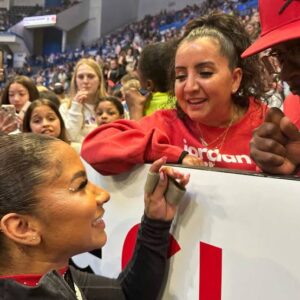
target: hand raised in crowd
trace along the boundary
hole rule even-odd
[[[130,118],[134,120],[138,120],[142,118],[144,114],[144,109],[146,104],[150,99],[151,95],[150,91],[147,95],[143,95],[135,88],[130,88],[124,91],[124,98],[127,104],[130,116]]]
[[[266,116],[265,122],[258,128],[254,132],[253,137],[250,143],[251,152],[251,156],[257,164],[264,172],[268,172],[274,174],[280,174],[285,175],[292,174],[300,163],[300,133],[296,127],[282,112],[282,111],[276,108],[271,108]]]
[[[9,133],[17,129],[18,125],[15,116],[14,116],[3,111],[0,111],[0,131],[4,133]]]
[[[88,91],[84,89],[80,90],[76,93],[76,94],[74,98],[75,101],[81,104],[82,104],[87,100],[88,96]]]
[[[174,179],[183,187],[184,187],[188,184],[190,176],[189,174],[185,174],[170,167],[164,166],[162,165],[166,163],[166,157],[163,157],[152,164],[149,171],[152,173],[159,173],[159,180],[153,192],[149,193],[145,192],[145,213],[149,218],[158,220],[169,221],[173,219],[176,213],[177,209],[177,205],[169,203],[165,198],[165,194],[168,184],[168,175]]]
[[[0,82],[3,82],[5,79],[5,72],[4,68],[0,68]]]

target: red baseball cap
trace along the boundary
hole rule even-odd
[[[279,43],[294,39],[300,38],[300,0],[259,0],[259,10],[261,26],[261,34],[259,38],[248,48],[240,55],[244,58],[250,56],[275,45]]]

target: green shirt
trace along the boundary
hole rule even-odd
[[[145,116],[150,115],[156,111],[158,110],[165,109],[172,109],[176,107],[176,98],[172,96],[168,93],[164,92],[155,92],[147,103],[144,110],[144,114]]]

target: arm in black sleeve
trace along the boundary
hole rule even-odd
[[[113,300],[117,299],[136,300],[156,300],[160,291],[164,276],[167,264],[167,254],[169,243],[169,230],[172,222],[153,220],[144,215],[138,234],[135,250],[132,258],[123,272],[119,275],[118,279],[112,279],[97,275],[79,271],[70,266],[72,276],[74,281],[84,294],[88,300],[100,299]]]
[[[171,222],[150,219],[144,215],[137,237],[137,241],[133,257],[124,271],[120,274],[118,279],[120,280],[123,291],[127,300],[153,300],[157,299],[162,284],[167,263],[167,254],[169,243],[169,231],[171,224]]]

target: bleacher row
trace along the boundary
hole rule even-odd
[[[56,14],[68,8],[73,5],[77,4],[80,1],[70,1],[62,0],[61,5],[53,7],[47,7],[45,8],[38,5],[32,6],[24,6],[26,5],[11,6],[9,10],[5,8],[0,8],[0,31],[7,31],[11,27],[19,22],[23,20],[24,17],[41,15]]]
[[[140,52],[145,45],[159,41],[167,41],[174,37],[180,36],[184,25],[191,19],[212,11],[219,10],[238,15],[251,35],[253,40],[259,35],[259,19],[257,11],[257,0],[254,0],[243,3],[243,11],[239,10],[240,4],[233,0],[224,1],[215,0],[211,1],[205,1],[200,5],[190,5],[179,11],[163,11],[158,14],[153,16],[147,15],[142,20],[132,23],[109,34],[100,38],[89,45],[82,44],[81,46],[75,49],[69,49],[65,52],[53,53],[49,55],[33,55],[26,58],[26,63],[22,69],[8,68],[8,79],[16,74],[22,74],[32,77],[47,86],[53,83],[51,78],[56,78],[58,74],[64,70],[67,74],[67,78],[70,78],[69,73],[72,73],[75,62],[82,57],[93,56],[102,66],[107,74],[110,69],[110,63],[112,59],[116,59],[125,69],[132,70],[136,67]],[[132,53],[132,57],[130,63],[125,59],[129,48]],[[68,87],[68,83],[64,84]]]

